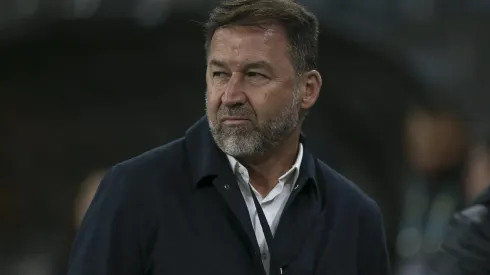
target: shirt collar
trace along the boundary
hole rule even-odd
[[[286,181],[287,178],[293,175],[294,175],[293,181],[291,182],[295,183],[299,177],[299,173],[303,157],[303,146],[300,142],[299,145],[298,152],[296,158],[296,159],[291,168],[284,174],[279,178],[279,181]],[[231,166],[232,170],[236,176],[241,165],[233,156],[227,155],[228,160]]]

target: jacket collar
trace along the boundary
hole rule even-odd
[[[185,138],[185,143],[187,158],[189,162],[191,170],[191,174],[192,183],[198,186],[206,181],[202,180],[211,177],[211,178],[234,175],[225,153],[222,152],[216,144],[211,134],[208,121],[205,115],[186,131]],[[313,156],[310,154],[305,145],[305,137],[301,133],[300,141],[303,145],[303,158],[300,169],[298,183],[312,181],[318,189],[318,182],[316,174],[316,162]]]

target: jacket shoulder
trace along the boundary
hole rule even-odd
[[[345,204],[352,209],[355,208],[365,213],[378,214],[380,211],[379,207],[375,201],[355,184],[350,180],[319,159],[317,159],[317,169],[318,173],[322,173],[322,177],[325,182],[321,183],[324,187],[325,192],[331,192],[336,201],[341,205]]]
[[[127,175],[144,175],[145,178],[162,174],[166,174],[170,172],[176,172],[176,169],[181,170],[186,158],[185,153],[184,138],[180,138],[164,145],[157,147],[132,158],[117,164],[112,169],[124,173]]]
[[[114,274],[140,274],[143,266],[147,265],[147,260],[151,252],[151,237],[157,229],[162,211],[161,203],[166,193],[173,196],[174,192],[161,192],[170,186],[168,178],[176,167],[185,160],[185,156],[181,139],[154,149],[116,165],[107,172],[100,184],[80,227],[73,249],[69,274],[107,274],[109,269]]]
[[[174,187],[175,178],[181,180],[181,176],[185,167],[186,157],[184,146],[184,139],[182,138],[156,148],[150,150],[132,158],[119,163],[113,166],[106,174],[102,183],[114,192],[126,198],[139,198],[142,200],[149,200],[167,192],[161,192]]]

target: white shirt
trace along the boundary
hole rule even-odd
[[[270,255],[265,238],[250,190],[250,186],[254,192],[268,222],[272,233],[274,235],[278,225],[282,212],[299,176],[300,167],[303,156],[303,147],[300,143],[296,160],[292,167],[283,175],[279,178],[276,186],[263,198],[250,183],[248,170],[233,157],[228,155],[227,156],[238,182],[239,187],[246,203],[262,257],[262,261],[267,274],[269,274],[270,260]]]

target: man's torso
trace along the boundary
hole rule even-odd
[[[130,275],[147,274],[162,275],[183,274],[236,275],[265,274],[260,250],[246,203],[226,156],[216,149],[202,121],[196,131],[203,134],[188,134],[183,138],[115,166],[103,181],[81,227],[73,251],[69,274],[113,275]],[[296,185],[287,199],[275,231],[271,254],[284,274],[306,275],[319,274],[386,274],[385,246],[378,207],[351,183],[317,159],[305,149]]]

